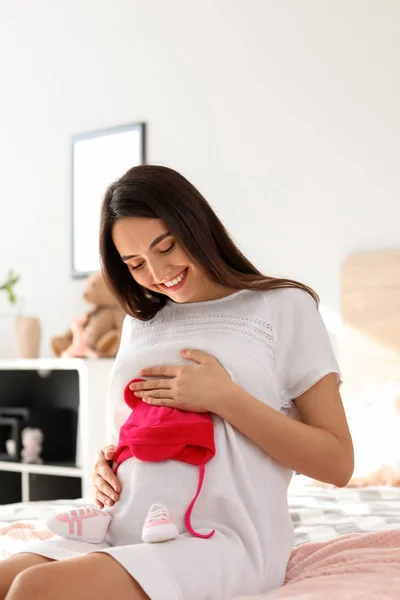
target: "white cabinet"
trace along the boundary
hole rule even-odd
[[[92,471],[99,449],[105,445],[106,398],[113,359],[35,359],[31,360],[0,360],[0,504],[32,500],[49,500],[59,498],[91,497],[93,493],[92,484]],[[30,420],[27,425],[40,427],[44,432],[43,453],[43,464],[26,464],[20,462],[20,447],[15,456],[4,456],[7,451],[5,440],[14,435],[16,430],[11,426],[13,413],[23,412],[25,408]]]

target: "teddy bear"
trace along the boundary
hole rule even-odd
[[[83,296],[86,302],[92,304],[94,308],[73,321],[66,333],[51,338],[51,346],[54,356],[61,357],[110,358],[115,356],[119,348],[122,325],[125,315],[118,303],[107,287],[101,272],[93,273],[88,279]]]
[[[43,462],[40,456],[42,449],[42,444],[44,436],[40,429],[27,427],[22,430],[21,436],[23,448],[21,452],[21,460],[23,463],[40,464]]]

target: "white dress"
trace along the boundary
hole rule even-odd
[[[196,531],[216,530],[215,536],[207,540],[192,537],[186,532],[183,521],[185,511],[197,488],[198,468],[175,460],[151,464],[131,457],[119,467],[118,474],[122,487],[120,499],[111,510],[113,515],[106,542],[96,545],[57,538],[31,547],[29,551],[54,559],[69,558],[100,550],[113,556],[137,581],[152,600],[227,600],[239,595],[263,593],[282,585],[288,558],[292,548],[293,532],[287,504],[287,490],[292,472],[279,464],[221,418],[214,416],[216,455],[207,465],[203,488],[192,513],[192,525]],[[326,329],[315,303],[309,295],[299,289],[284,289],[270,292],[243,291],[219,300],[190,304],[177,304],[169,301],[151,322],[142,322],[130,317],[125,318],[120,349],[111,376],[108,407],[109,442],[116,443],[119,429],[131,410],[123,402],[123,388],[130,379],[138,376],[141,368],[169,364],[187,363],[178,353],[183,348],[199,349],[215,356],[239,386],[261,401],[296,419],[296,412],[292,401],[328,373],[335,372],[339,382],[339,370]],[[171,507],[181,533],[176,540],[158,544],[142,544],[141,531],[149,507],[156,501]]]

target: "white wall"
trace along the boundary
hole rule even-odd
[[[148,122],[148,162],[173,166],[193,181],[211,202],[245,252],[264,272],[301,279],[316,288],[326,306],[334,311],[339,309],[340,266],[345,255],[353,250],[398,247],[400,240],[400,40],[398,33],[400,6],[398,0],[291,0],[153,0],[35,0],[2,0],[0,7],[0,168],[0,280],[11,266],[23,275],[19,290],[25,298],[27,312],[41,315],[44,330],[43,355],[49,355],[48,338],[61,330],[85,307],[80,298],[83,283],[69,278],[70,134],[140,120]],[[11,333],[0,320],[0,356],[10,354]]]

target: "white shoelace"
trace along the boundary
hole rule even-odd
[[[147,522],[164,520],[164,519],[168,520],[171,518],[169,510],[165,507],[161,505],[154,505],[151,509],[147,520],[149,521]]]
[[[82,518],[84,517],[93,515],[95,511],[92,507],[87,506],[79,509],[75,509],[71,511],[67,511],[68,517],[71,518]]]

